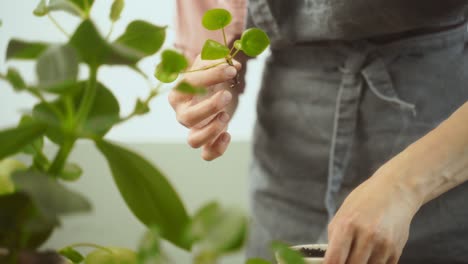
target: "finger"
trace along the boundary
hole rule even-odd
[[[386,264],[397,264],[399,259],[400,258],[396,255],[391,256],[387,261]]]
[[[374,244],[374,248],[371,255],[369,259],[369,263],[383,264],[387,264],[390,259],[395,257],[392,257],[397,255],[393,253],[396,251],[394,249],[389,241],[389,240],[382,239],[377,241],[378,242]]]
[[[190,128],[209,118],[211,116],[223,110],[223,108],[229,104],[232,99],[232,95],[229,91],[221,90],[209,98],[193,105],[184,105],[187,107],[179,107],[177,113],[177,120],[182,124]]]
[[[234,66],[231,66],[227,64],[222,64],[212,68],[195,72],[187,73],[184,80],[195,86],[199,86],[204,87],[210,86],[228,81],[235,77],[238,71]]]
[[[221,83],[231,79],[235,77],[237,73],[242,67],[240,63],[236,61],[233,61],[234,67],[230,66],[227,64],[221,65],[211,69],[199,72],[191,73],[187,73],[185,80],[196,86],[211,86],[215,84]],[[173,109],[177,111],[180,105],[190,101],[195,95],[180,92],[174,89],[172,89],[168,97],[169,102]],[[216,78],[221,74],[225,74],[224,78]]]
[[[174,89],[172,89],[169,94],[168,96],[168,100],[172,108],[177,112],[181,105],[182,105],[190,101],[193,97],[193,95],[188,93],[183,93],[178,91]]]
[[[353,243],[353,237],[354,233],[353,229],[342,225],[340,225],[330,233],[329,236],[329,245],[326,252],[324,260],[324,264],[344,264],[348,257],[351,248]]]
[[[209,143],[214,139],[218,137],[221,133],[225,131],[229,120],[229,116],[226,112],[222,112],[217,115],[218,116],[214,119],[207,125],[201,129],[192,129],[189,135],[188,140],[188,144],[194,148],[198,148]]]
[[[207,161],[211,161],[223,155],[227,148],[231,139],[230,133],[224,132],[218,138],[212,145],[205,145],[202,152],[202,158]]]
[[[360,238],[356,240],[352,247],[347,260],[346,261],[347,264],[357,264],[370,263],[374,263],[372,262],[368,262],[369,259],[371,255],[373,249],[372,244],[369,240]]]

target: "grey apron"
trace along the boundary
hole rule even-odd
[[[326,226],[348,193],[369,177],[383,164],[410,144],[437,126],[468,99],[468,61],[467,28],[465,24],[447,31],[400,40],[386,45],[376,45],[368,41],[326,42],[304,45],[294,44],[284,37],[265,0],[250,1],[249,10],[253,23],[267,31],[272,39],[272,52],[266,64],[257,106],[257,120],[254,137],[254,156],[251,169],[251,202],[252,224],[247,252],[248,257],[272,258],[268,243],[273,240],[280,240],[292,244],[313,243],[326,240]],[[468,206],[465,202],[468,198],[468,182],[448,192],[423,206],[413,220],[410,230],[410,237],[399,263],[468,263]]]

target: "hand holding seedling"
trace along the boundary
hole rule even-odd
[[[177,115],[177,119],[181,124],[190,129],[188,140],[189,145],[195,148],[203,147],[202,156],[204,160],[212,160],[218,157],[224,153],[230,141],[230,136],[227,130],[228,123],[234,112],[237,105],[238,92],[230,87],[230,83],[242,66],[239,62],[233,61],[234,66],[224,63],[215,67],[210,69],[189,74],[185,77],[185,81],[195,86],[199,86],[206,87],[207,93],[203,96],[198,96],[173,90],[169,96],[169,100]],[[201,60],[199,55],[191,68],[196,68],[205,67],[208,62]]]
[[[256,56],[262,53],[268,46],[270,42],[266,34],[258,28],[247,29],[242,35],[241,39],[235,41],[233,47],[229,49],[224,28],[230,23],[232,18],[229,12],[223,9],[213,9],[206,12],[202,21],[203,26],[209,30],[221,30],[224,41],[224,45],[210,39],[206,41],[200,54],[195,61],[190,70],[186,71],[186,76],[176,89],[170,92],[169,101],[176,113],[178,122],[190,129],[188,140],[189,145],[195,148],[203,147],[202,158],[206,160],[212,160],[220,156],[225,152],[230,140],[230,135],[226,131],[230,120],[237,106],[239,92],[236,88],[238,73],[242,65],[233,58],[242,50],[248,56]],[[162,81],[166,81],[157,76],[165,76],[159,65],[155,76]],[[204,92],[204,96],[196,95],[200,92]],[[167,81],[174,81],[170,77]],[[202,89],[196,87],[206,87]]]

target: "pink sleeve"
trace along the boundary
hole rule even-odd
[[[235,37],[240,35],[244,28],[244,22],[247,11],[247,0],[177,0],[176,31],[176,38],[175,43],[176,47],[182,50],[183,52],[192,62],[201,50],[206,39],[213,39],[222,43],[223,39],[222,34],[218,31],[210,31],[203,28],[201,21],[203,14],[208,10],[214,8],[223,8],[229,10],[232,14],[233,19],[230,25],[225,28],[229,44]]]

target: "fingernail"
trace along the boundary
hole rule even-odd
[[[235,68],[231,66],[227,67],[224,71],[226,77],[228,78],[232,78],[236,76],[237,72]]]
[[[232,94],[230,92],[226,91],[224,91],[222,95],[222,101],[223,105],[224,105],[228,104],[231,100],[232,98]]]
[[[219,120],[224,123],[227,123],[229,120],[229,116],[228,114],[223,112],[219,117]]]

